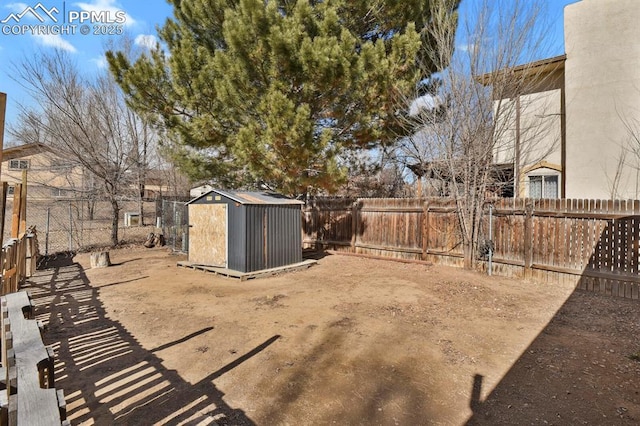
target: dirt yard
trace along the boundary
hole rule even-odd
[[[640,303],[540,284],[483,275],[445,267],[408,264],[328,254],[307,270],[243,282],[175,266],[181,258],[161,249],[128,249],[111,251],[112,267],[90,270],[88,255],[60,256],[46,265],[30,283],[39,319],[48,324],[45,341],[55,346],[57,386],[65,391],[69,419],[75,425],[178,425],[328,425],[599,424],[640,424]]]

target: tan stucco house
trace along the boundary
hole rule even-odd
[[[63,156],[59,155],[45,145],[37,143],[32,143],[13,147],[5,148],[2,153],[1,180],[9,183],[9,194],[13,193],[14,184],[22,182],[22,171],[27,170],[27,184],[28,190],[27,194],[30,199],[44,200],[73,198],[73,196],[87,187],[86,177],[81,167]]]
[[[522,73],[535,79],[525,92],[513,98],[496,101],[513,103],[515,113],[508,116],[507,131],[502,133],[496,144],[493,161],[502,167],[511,165],[513,172],[513,194],[518,197],[550,198],[615,199],[640,199],[640,77],[640,0],[582,0],[566,6],[564,12],[565,55],[555,57],[517,67],[510,71]]]
[[[13,194],[14,185],[21,182],[23,169],[27,171],[28,198],[35,201],[53,201],[58,200],[86,198],[95,194],[97,182],[79,163],[58,153],[52,148],[39,142],[6,148],[2,151],[1,180],[9,183],[9,195]],[[182,176],[174,170],[164,169],[152,169],[146,171],[143,199],[150,200],[167,195],[174,196],[180,193],[180,189],[187,186]],[[131,184],[131,194],[136,193],[137,188],[136,184]]]

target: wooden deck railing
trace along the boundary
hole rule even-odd
[[[37,240],[34,233],[28,233],[19,238],[10,239],[0,250],[0,295],[16,292],[28,277],[32,276],[35,271],[37,262]]]

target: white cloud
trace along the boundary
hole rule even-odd
[[[140,34],[135,37],[134,42],[137,45],[146,48],[150,50],[155,48],[158,41],[157,37],[153,35],[144,34]]]
[[[77,51],[75,47],[72,44],[65,40],[59,35],[34,35],[33,37],[41,44],[45,46],[57,48],[68,51],[74,53]]]
[[[84,11],[91,12],[91,11],[98,12],[109,12],[110,16],[115,16],[116,11],[124,11],[124,9],[120,6],[116,0],[94,0],[88,3],[84,2],[74,3],[74,5],[78,7]],[[136,22],[125,10],[126,16],[126,20],[124,24],[126,26],[133,26]]]
[[[93,63],[98,69],[105,69],[107,66],[107,62],[106,58],[104,55],[96,57],[90,59],[89,61]]]
[[[12,11],[10,12],[19,13],[23,11],[30,6],[25,3],[17,2],[13,3],[5,4],[4,9],[8,9]]]

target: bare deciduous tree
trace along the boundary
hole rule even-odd
[[[140,199],[142,193],[152,136],[151,127],[129,109],[118,87],[107,73],[93,79],[85,78],[64,51],[55,51],[51,53],[44,53],[15,65],[13,71],[14,79],[29,91],[36,104],[36,108],[23,108],[17,127],[11,131],[15,138],[24,143],[38,142],[49,146],[65,158],[81,166],[85,174],[83,187],[77,190],[90,197],[95,195],[109,201],[111,205],[111,244],[118,244],[118,227],[121,202],[126,199]]]
[[[467,15],[467,20],[460,18],[457,35],[445,26],[446,10],[433,10],[433,20],[444,19],[431,27],[430,37],[437,41],[437,48],[426,54],[433,63],[442,65],[434,78],[424,82],[411,106],[412,110],[407,125],[412,135],[399,140],[396,154],[420,179],[432,184],[432,195],[448,196],[455,200],[464,253],[465,267],[472,267],[477,257],[481,220],[486,199],[489,194],[512,191],[518,194],[523,165],[535,163],[535,158],[542,158],[558,146],[550,146],[544,133],[559,132],[559,117],[540,112],[545,110],[540,104],[550,101],[544,96],[529,96],[556,76],[551,68],[534,61],[544,56],[546,45],[540,7],[532,2],[521,0],[479,0],[474,3],[477,9]],[[501,158],[512,166],[495,167]],[[536,113],[525,114],[528,108],[535,109]],[[559,135],[551,135],[557,141]]]

